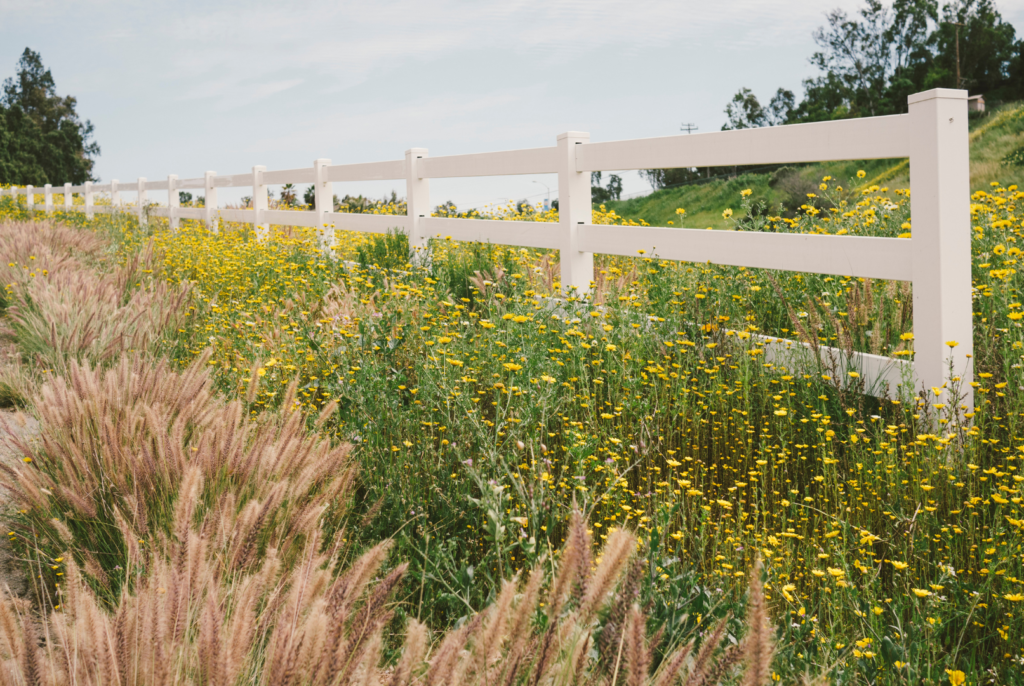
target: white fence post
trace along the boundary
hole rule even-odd
[[[146,177],[139,177],[137,182],[138,186],[137,191],[138,196],[137,203],[137,210],[138,222],[141,226],[147,224],[145,209],[147,199],[146,182]]]
[[[31,185],[26,185],[26,203],[27,209],[30,213],[34,211],[34,187]]]
[[[168,216],[169,230],[176,231],[179,227],[180,219],[177,215],[176,212],[180,204],[179,199],[179,194],[176,188],[176,183],[178,179],[177,175],[171,174],[168,177]]]
[[[217,192],[214,183],[214,178],[217,172],[207,171],[204,176],[205,182],[204,220],[208,230],[217,234],[219,228],[215,214],[217,206]]]
[[[47,214],[52,214],[53,210],[52,185],[48,183],[44,185],[44,207]]]
[[[967,90],[934,89],[908,97],[911,143],[910,153],[911,209],[913,252],[913,301],[915,368],[918,381],[925,389],[944,386],[952,364],[953,375],[959,377],[970,407],[973,403],[971,357],[973,353],[973,334],[969,160]],[[952,348],[946,343],[953,341],[958,344]]]
[[[91,181],[85,181],[84,199],[85,213],[87,219],[92,220],[94,216],[93,207],[93,194],[92,187],[93,185]]]
[[[426,251],[429,237],[425,235],[419,220],[430,216],[430,206],[429,179],[419,177],[417,165],[417,160],[422,159],[428,156],[428,148],[411,148],[405,152],[406,163],[407,233],[410,251],[410,259],[417,260],[424,259],[426,255],[419,257],[418,253]]]
[[[71,193],[72,183],[65,183],[64,187],[63,202],[65,212],[70,212],[73,204],[72,199],[72,191]]]
[[[327,168],[331,163],[330,159],[321,158],[314,161],[314,208],[317,215],[317,234],[321,251],[326,255],[333,258],[335,243],[335,235],[334,228],[327,225],[327,213],[333,211],[333,185],[328,181]]]
[[[576,146],[589,143],[589,133],[567,132],[558,136],[557,141],[559,166],[558,177],[559,211],[559,222],[564,242],[560,249],[561,281],[563,292],[570,294],[573,290],[580,295],[589,292],[593,278],[593,254],[579,251],[579,225],[592,223],[590,174],[576,170]]]
[[[113,179],[111,182],[111,191],[110,202],[112,208],[117,208],[121,205],[121,200],[120,193],[118,189],[118,185],[119,183],[117,179]]]
[[[252,203],[254,215],[253,223],[256,236],[258,242],[264,242],[269,239],[270,231],[270,225],[266,222],[260,222],[264,218],[263,213],[269,210],[269,199],[268,188],[262,177],[267,168],[262,165],[257,165],[252,168],[253,178],[253,186]]]

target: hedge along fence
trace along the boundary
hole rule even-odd
[[[63,185],[64,211],[83,210],[89,218],[95,213],[124,211],[122,192],[135,192],[138,220],[145,223],[147,214],[168,218],[172,230],[184,219],[200,220],[216,232],[218,219],[254,224],[260,239],[268,235],[270,225],[316,227],[321,248],[330,252],[337,230],[382,233],[396,229],[407,233],[411,249],[426,249],[429,237],[442,234],[456,240],[487,242],[560,251],[561,283],[567,293],[585,294],[592,286],[594,252],[626,256],[649,254],[660,259],[912,282],[916,358],[912,361],[825,347],[812,351],[806,342],[761,337],[768,361],[804,365],[810,355],[829,355],[844,368],[858,369],[872,395],[913,394],[918,388],[942,387],[953,377],[970,404],[973,349],[967,91],[936,89],[908,96],[908,114],[774,127],[594,143],[585,132],[563,132],[552,147],[435,157],[423,148],[408,149],[403,160],[332,166],[329,159],[317,159],[311,168],[271,171],[256,165],[250,173],[222,176],[210,171],[201,178],[149,181],[142,177],[134,184]],[[589,172],[700,166],[758,165],[881,158],[910,159],[912,238],[903,238],[712,231],[679,228],[593,225]],[[559,224],[430,217],[430,178],[558,173]],[[408,212],[405,216],[334,213],[332,183],[369,180],[405,180]],[[268,184],[312,183],[316,192],[313,212],[269,210]],[[252,187],[252,209],[218,209],[218,187]],[[180,208],[178,190],[204,189],[205,208]],[[168,191],[168,207],[146,207],[148,191]],[[31,187],[0,192],[25,196],[30,209],[38,191]],[[109,193],[111,205],[97,206],[92,200],[95,193]],[[43,189],[45,210],[54,210],[51,185]],[[72,205],[72,194],[84,195],[84,205]]]

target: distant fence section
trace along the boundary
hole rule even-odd
[[[0,193],[26,196],[30,208],[41,193],[46,211],[53,211],[53,191],[63,192],[63,210],[82,210],[90,217],[99,212],[135,211],[143,223],[147,215],[167,218],[174,229],[182,219],[202,220],[215,231],[218,219],[255,224],[258,236],[266,236],[270,225],[317,227],[321,248],[330,249],[337,230],[382,233],[398,228],[407,234],[412,248],[425,248],[430,236],[559,250],[562,288],[585,293],[592,286],[594,253],[634,256],[644,254],[662,259],[913,282],[914,360],[910,362],[858,352],[848,361],[839,350],[824,348],[826,353],[843,357],[842,364],[858,368],[876,393],[944,386],[952,371],[969,397],[971,392],[972,318],[967,91],[937,89],[909,96],[907,114],[785,126],[594,143],[585,132],[564,132],[551,147],[430,158],[423,147],[407,150],[403,159],[359,164],[334,165],[322,158],[306,168],[270,171],[259,165],[247,173],[223,176],[208,171],[203,177],[97,184],[7,190]],[[678,228],[593,225],[590,172],[667,168],[795,163],[880,158],[910,158],[912,233],[911,239],[694,230]],[[431,217],[430,178],[558,173],[559,224]],[[369,180],[400,180],[406,183],[406,216],[339,213],[333,212],[333,183]],[[314,184],[314,211],[277,211],[269,208],[269,184]],[[229,187],[252,188],[252,209],[218,209],[217,189]],[[769,359],[785,359],[808,354],[805,343],[773,339],[765,345]],[[179,190],[204,190],[205,208],[179,207]],[[147,207],[147,193],[167,191],[167,207]],[[94,205],[96,193],[109,194],[111,205]],[[134,192],[136,206],[129,211],[121,197]],[[71,205],[75,193],[84,197],[84,205]]]

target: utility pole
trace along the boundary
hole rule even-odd
[[[697,125],[690,123],[685,123],[680,125],[680,130],[684,131],[689,134],[693,131],[698,130],[699,127]]]
[[[955,26],[956,56],[956,81],[955,88],[960,89],[962,84],[960,64],[959,35],[959,28],[967,26],[963,23],[951,22],[943,22]]]

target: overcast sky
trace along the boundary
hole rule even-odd
[[[409,147],[428,147],[432,156],[553,145],[560,131],[588,131],[594,141],[675,134],[683,122],[693,122],[704,132],[721,128],[724,106],[739,87],[750,87],[765,102],[780,85],[800,93],[800,82],[814,72],[806,61],[814,49],[811,33],[831,7],[857,9],[860,0],[627,0],[399,0],[311,2],[156,0],[0,0],[0,78],[11,76],[26,45],[41,54],[61,93],[78,97],[80,115],[93,121],[102,151],[95,171],[102,180],[201,176],[208,169],[223,174],[247,172],[257,163],[273,169],[307,166],[321,156],[342,163],[399,159]],[[435,203],[452,198],[461,208],[526,197],[541,199],[554,177],[536,176],[432,181],[431,196]],[[404,194],[404,183],[334,184],[337,193]],[[1024,27],[1024,0],[996,0],[1005,20]],[[626,192],[645,190],[645,183],[634,172],[626,176]]]

